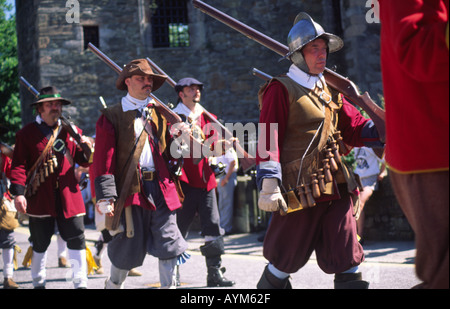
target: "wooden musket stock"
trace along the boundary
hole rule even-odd
[[[357,105],[365,111],[374,122],[378,131],[381,141],[385,142],[385,112],[372,100],[367,92],[362,95],[360,95],[356,86],[353,82],[337,73],[325,67],[324,75],[329,86],[333,88],[341,93],[354,104]],[[289,48],[258,31],[250,27],[226,14],[203,2],[198,0],[193,0],[193,5],[206,14],[218,20],[249,38],[257,42],[284,57],[289,52]]]
[[[249,170],[256,165],[256,159],[247,153],[243,147],[238,142],[234,142],[234,147],[238,155],[244,172]],[[155,63],[151,59],[147,57],[147,59],[156,72],[162,75],[166,75],[168,83],[173,87],[175,87],[176,83],[171,77],[167,74]],[[232,136],[232,133],[223,125],[210,113],[202,106],[198,103],[201,106],[204,114],[213,122],[219,126],[228,136]]]

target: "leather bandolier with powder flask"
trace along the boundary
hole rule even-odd
[[[259,94],[260,104],[262,104],[262,96],[269,83],[276,80],[282,83],[287,89],[289,94],[290,106],[285,139],[280,150],[280,160],[282,171],[282,182],[281,187],[283,195],[288,206],[288,213],[294,211],[316,206],[316,201],[321,202],[333,197],[337,193],[337,185],[346,183],[348,192],[353,193],[359,185],[356,177],[341,158],[341,154],[348,153],[347,146],[342,142],[341,132],[337,129],[338,115],[343,103],[339,93],[331,90],[324,84],[319,82],[315,90],[310,90],[301,86],[287,76],[282,76],[273,79],[261,88]]]
[[[44,183],[47,178],[56,171],[59,165],[54,150],[56,138],[61,130],[61,126],[56,126],[53,130],[51,135],[46,146],[40,156],[34,164],[27,174],[27,184],[25,194],[25,196],[30,197],[34,195],[37,191],[41,184]],[[62,147],[64,147],[64,142],[60,141],[62,142]]]

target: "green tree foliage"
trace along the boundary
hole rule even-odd
[[[9,128],[10,132],[1,138],[2,140],[10,144],[14,143],[15,132],[21,127],[21,111],[19,97],[18,66],[17,47],[16,22],[14,13],[10,17],[6,14],[12,10],[12,6],[6,3],[6,0],[0,0],[0,123]]]

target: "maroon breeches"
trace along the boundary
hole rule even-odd
[[[294,273],[306,264],[315,249],[319,267],[327,274],[340,273],[360,264],[364,259],[363,250],[357,239],[356,222],[353,216],[352,201],[350,196],[346,191],[341,189],[341,199],[330,202],[318,203],[316,207],[300,210],[281,217],[278,212],[274,213],[265,238],[263,251],[266,259],[278,269],[287,273]]]

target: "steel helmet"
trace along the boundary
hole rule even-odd
[[[329,54],[335,52],[341,49],[344,44],[341,38],[335,35],[325,32],[322,26],[315,22],[307,13],[302,12],[297,15],[294,24],[288,35],[288,40],[289,52],[284,58],[288,58],[301,69],[307,72],[310,72],[301,53],[295,53],[300,50],[307,44],[319,38],[325,39],[328,43]]]

